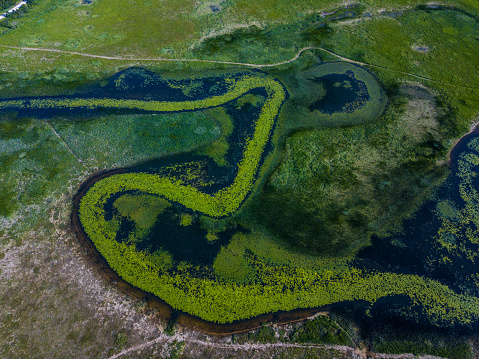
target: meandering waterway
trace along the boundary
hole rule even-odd
[[[284,86],[276,80],[261,73],[239,72],[217,78],[201,79],[194,83],[174,82],[174,86],[156,83],[165,92],[150,100],[119,96],[94,96],[24,99],[11,99],[0,102],[0,107],[43,117],[72,110],[90,114],[103,109],[118,109],[145,112],[203,111],[209,108],[222,108],[226,121],[231,121],[234,129],[228,138],[230,148],[225,158],[229,166],[223,167],[206,156],[184,154],[142,164],[135,168],[111,170],[97,174],[84,185],[74,200],[73,226],[87,242],[91,240],[111,268],[124,279],[135,286],[163,298],[173,307],[210,321],[231,322],[280,310],[290,311],[295,308],[316,307],[349,301],[374,303],[382,298],[400,301],[403,296],[424,307],[434,321],[441,321],[444,305],[449,309],[447,320],[474,323],[479,312],[478,299],[446,278],[437,276],[434,271],[413,270],[400,263],[392,269],[390,260],[386,272],[380,262],[386,252],[381,250],[368,258],[367,250],[354,266],[345,267],[335,272],[322,271],[312,272],[297,268],[292,272],[257,261],[252,254],[245,253],[245,258],[263,278],[262,283],[229,284],[216,281],[210,267],[221,247],[244,229],[213,231],[205,223],[227,217],[238,210],[252,189],[269,154],[274,152],[275,143],[271,141],[276,119],[287,94]],[[352,92],[361,97],[355,104],[361,108],[368,100],[367,85],[354,78],[354,65],[349,70],[342,69],[339,77],[325,75],[333,90],[338,79],[342,81],[344,91],[350,91],[347,101],[357,100]],[[145,209],[138,204],[145,203],[157,209],[152,222],[139,215]],[[115,83],[128,89],[130,85],[123,75],[117,75]],[[175,241],[193,241],[182,250],[176,250]],[[378,269],[372,270],[361,265],[366,260],[378,264]],[[333,113],[334,101],[325,97],[325,101],[331,106],[325,113]],[[194,97],[189,96],[193,88],[202,88]],[[340,101],[338,112],[350,108]],[[163,233],[166,229],[171,236],[169,245]],[[204,254],[199,262],[195,260],[194,254]],[[150,94],[153,89],[148,87],[141,93]],[[415,241],[407,246],[414,251]],[[317,102],[315,110],[321,109],[321,102]],[[203,171],[213,176],[197,175]],[[422,286],[431,286],[431,290],[425,291]],[[182,219],[174,225],[175,218]]]

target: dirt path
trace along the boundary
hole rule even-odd
[[[361,358],[367,358],[402,359],[406,358],[417,359],[447,359],[440,357],[427,355],[421,356],[417,356],[413,354],[387,354],[373,353],[345,346],[333,345],[307,344],[281,343],[283,342],[263,344],[259,343],[231,344],[227,343],[223,344],[198,339],[179,334],[176,334],[168,337],[163,335],[153,340],[127,349],[119,353],[108,358],[109,359],[117,359],[137,351],[145,349],[157,344],[165,345],[171,343],[184,342],[220,349],[240,350],[244,351],[255,350],[262,350],[274,348],[288,348],[321,349],[333,349],[347,354],[354,353]]]
[[[184,335],[176,334],[169,337],[161,336],[153,340],[125,350],[108,358],[109,359],[116,359],[136,351],[142,350],[157,344],[162,344],[164,345],[168,343],[179,342],[183,341],[189,343],[220,349],[241,350],[261,350],[278,347],[289,348],[304,348],[333,349],[345,352],[354,352],[356,349],[347,346],[329,345],[302,344],[286,343],[273,343],[263,344],[257,343],[235,344],[224,344],[201,340],[188,337]]]
[[[162,61],[173,62],[197,62],[219,64],[237,65],[242,66],[257,68],[275,67],[291,63],[297,60],[303,52],[311,50],[317,50],[325,52],[343,61],[362,66],[385,70],[409,76],[423,80],[448,86],[478,90],[478,87],[472,87],[448,83],[436,80],[404,71],[394,69],[386,67],[353,60],[342,56],[322,47],[305,47],[299,50],[297,54],[291,59],[286,61],[270,64],[258,64],[226,61],[180,58],[141,58],[114,56],[95,55],[86,53],[69,51],[54,49],[23,47],[0,45],[0,47],[20,50],[31,51],[51,52],[58,53],[67,54],[85,57],[111,60],[128,61],[149,61],[158,62]]]

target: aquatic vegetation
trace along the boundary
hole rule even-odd
[[[459,154],[455,176],[449,181],[457,181],[459,198],[439,201],[436,208],[436,212],[440,224],[434,237],[436,249],[440,252],[440,260],[446,267],[458,266],[470,268],[468,272],[456,274],[461,276],[461,286],[467,292],[478,294],[477,279],[478,274],[474,269],[478,260],[479,238],[479,212],[478,208],[479,200],[479,195],[476,184],[477,171],[479,164],[479,152],[478,137],[468,140],[465,152]]]
[[[388,108],[380,120],[365,125],[345,128],[326,128],[295,132],[285,140],[285,156],[269,178],[260,195],[260,200],[251,206],[251,218],[266,226],[297,250],[311,250],[323,256],[339,256],[352,255],[367,244],[372,233],[383,237],[399,226],[402,220],[414,210],[433,186],[443,180],[447,172],[446,165],[438,166],[437,160],[445,155],[450,136],[440,130],[434,98],[428,91],[422,90],[420,94],[423,100],[419,101],[407,94],[409,90],[420,91],[414,87],[405,87],[395,96],[390,98]]]
[[[241,109],[246,101],[262,109],[253,135],[248,138],[235,182],[218,192],[206,194],[198,188],[206,185],[199,170],[188,164],[170,171],[193,167],[180,175],[137,173],[115,175],[94,185],[83,199],[80,215],[95,239],[105,238],[102,249],[115,265],[115,270],[136,285],[164,297],[177,307],[189,310],[194,295],[185,294],[176,302],[161,283],[152,280],[155,275],[166,283],[170,281],[159,265],[162,252],[147,253],[116,240],[124,222],[141,223],[142,217],[132,218],[119,197],[116,204],[117,217],[105,220],[105,206],[113,194],[141,190],[144,196],[155,198],[163,197],[187,207],[178,222],[189,226],[200,225],[212,243],[218,240],[225,222],[212,222],[211,218],[234,215],[259,177],[266,188],[255,205],[269,217],[258,222],[283,239],[296,233],[297,244],[306,243],[318,229],[325,235],[315,244],[321,255],[351,255],[366,244],[371,233],[387,234],[415,209],[432,187],[444,178],[444,167],[436,167],[436,162],[445,154],[450,139],[461,132],[477,104],[477,98],[457,88],[445,88],[438,83],[430,83],[438,91],[437,95],[453,112],[437,126],[430,122],[424,123],[426,131],[413,126],[411,119],[398,120],[397,114],[411,110],[402,108],[401,99],[393,103],[380,123],[373,123],[385,105],[385,95],[370,73],[356,66],[338,63],[303,71],[303,64],[317,59],[308,56],[302,65],[290,64],[291,72],[272,71],[285,85],[292,98],[280,116],[283,133],[291,130],[328,127],[322,130],[296,132],[285,139],[285,155],[278,168],[269,179],[258,173],[257,165],[264,147],[261,133],[271,133],[269,107],[278,112],[271,93],[256,101],[246,89],[239,89],[240,79],[227,85],[229,89],[197,101],[166,101],[120,98],[84,99],[79,97],[26,100],[3,100],[0,106],[4,109],[102,108],[168,112],[185,111],[226,111],[222,105],[228,101]],[[459,66],[452,71],[443,71],[455,58],[440,42],[451,42],[461,31],[473,37],[473,18],[465,13],[461,18],[452,9],[435,12],[416,9],[395,14],[388,13],[360,23],[350,31],[339,31],[341,17],[358,16],[363,9],[357,8],[354,16],[346,9],[331,15],[311,14],[288,24],[265,25],[263,29],[253,27],[205,40],[192,51],[208,59],[208,48],[216,59],[263,62],[284,60],[285,53],[294,55],[297,46],[322,46],[354,59],[434,78],[438,81],[450,81],[462,84],[463,79],[475,79],[470,67]],[[346,273],[355,267],[344,261],[336,267],[329,262],[301,261],[287,249],[251,238],[265,238],[265,231],[247,236],[237,235],[218,255],[212,266],[218,284],[243,287],[265,285],[270,294],[264,308],[241,311],[245,317],[272,310],[314,305],[299,293],[288,305],[273,305],[276,295],[266,273],[280,266],[285,273],[276,283],[293,283],[299,269],[305,269],[316,275],[328,268],[334,273]],[[424,277],[361,271],[353,280],[382,283],[384,291],[371,298],[357,289],[354,295],[338,295],[334,298],[316,300],[314,306],[335,301],[368,298],[374,303],[381,296],[404,295],[422,306],[432,322],[444,325],[462,320],[466,323],[474,320],[475,306],[459,305],[458,310],[470,313],[456,320],[447,315],[441,320],[440,304],[431,305],[437,298],[424,298],[418,288],[443,288],[446,306],[457,301],[465,304],[471,297],[441,281],[430,281]],[[462,249],[456,221],[475,223],[471,214],[464,214],[458,205],[443,201],[436,209],[445,216],[444,227],[437,242],[452,254]],[[219,134],[194,128],[200,134],[211,134],[205,142],[218,135],[208,146],[197,149],[197,153],[210,156],[220,165],[226,166],[230,118],[225,114]],[[321,111],[321,106],[336,89],[354,90],[355,98],[340,105],[342,111]],[[202,91],[199,83],[170,80],[169,84],[188,98]],[[189,275],[199,268],[184,266],[178,269],[176,262],[173,266],[180,288],[189,288]],[[409,77],[378,69],[376,75],[386,82],[389,91],[393,92],[395,82]],[[198,306],[196,314],[218,321],[233,321],[237,316],[224,314],[202,314]],[[456,45],[472,64],[474,51],[466,46],[466,40],[459,39]],[[48,75],[60,81],[75,77],[71,68]],[[443,23],[432,37],[426,34],[430,27],[419,22],[422,15],[430,23]],[[100,39],[113,49],[123,40],[108,35]],[[181,49],[169,43],[161,54],[178,54]],[[118,258],[116,251],[132,257],[132,268]],[[423,53],[413,50],[418,39],[430,51]],[[153,269],[148,280],[137,274],[145,267]],[[476,233],[465,230],[464,236],[471,244],[475,241]],[[241,220],[246,221],[258,212],[243,210]],[[84,46],[80,41],[65,41],[62,46]],[[199,219],[186,217],[195,211],[207,215]],[[96,60],[95,68],[108,68],[102,60]],[[391,290],[380,278],[392,278]],[[474,260],[474,251],[467,248],[467,258]],[[431,54],[447,61],[436,63]],[[388,33],[388,42],[376,36]],[[194,277],[203,284],[212,279]],[[21,41],[42,41],[38,36]],[[362,126],[332,129],[333,126]],[[258,88],[265,88],[262,77]],[[338,81],[327,75],[339,75]],[[257,38],[268,39],[264,41],[249,41]],[[409,26],[398,27],[398,21]],[[471,284],[478,279],[471,275]],[[286,50],[272,52],[271,48]]]
[[[413,275],[404,275],[392,273],[376,273],[350,268],[345,270],[333,271],[328,270],[315,272],[302,269],[268,265],[257,261],[254,266],[260,283],[240,285],[233,283],[218,282],[214,280],[195,277],[188,273],[187,268],[177,268],[174,274],[164,273],[156,259],[159,254],[135,251],[135,246],[117,242],[112,237],[112,231],[107,228],[96,227],[99,236],[108,239],[98,244],[99,249],[108,260],[113,269],[126,280],[134,285],[159,296],[172,306],[207,320],[222,323],[230,322],[234,320],[250,318],[266,312],[324,305],[344,301],[361,299],[373,303],[382,298],[394,295],[406,295],[416,304],[421,306],[431,322],[437,325],[471,324],[479,318],[479,300],[474,297],[458,294],[436,281]]]
[[[136,239],[145,235],[152,223],[143,219],[142,211],[137,210],[133,213],[126,207],[131,200],[127,195],[115,200],[114,207],[124,216],[130,217],[137,225],[135,231],[129,235],[127,242],[120,243],[115,240],[120,227],[118,219],[105,220],[104,206],[111,196],[117,193],[133,191],[159,196],[181,204],[188,208],[213,217],[222,217],[235,212],[251,190],[265,146],[270,138],[275,119],[286,96],[285,90],[281,84],[271,79],[245,76],[239,80],[225,79],[231,83],[230,91],[214,98],[193,102],[163,103],[155,103],[156,109],[176,111],[197,109],[220,105],[224,102],[228,102],[258,87],[266,90],[268,96],[262,104],[252,138],[247,140],[242,159],[238,164],[237,175],[231,185],[211,195],[202,192],[194,186],[186,184],[180,178],[143,173],[129,173],[112,175],[95,183],[80,200],[79,217],[85,231],[98,249],[117,273],[134,285],[156,294],[159,288],[144,284],[154,282],[146,269],[150,268],[157,272],[163,266],[158,262],[163,252],[145,253],[135,249]],[[54,104],[63,104],[65,100],[32,100],[35,106],[54,106]],[[187,226],[192,224],[192,218],[187,215],[181,217],[180,225]],[[86,101],[74,99],[66,101],[73,106],[85,106]],[[117,257],[119,253],[128,254],[130,266],[125,266],[122,259]],[[208,229],[206,237],[209,241],[216,241],[217,235]],[[130,101],[112,100],[114,104],[131,105]],[[101,105],[106,103],[93,99],[90,106]],[[135,103],[139,108],[144,109],[145,103]],[[146,282],[137,280],[146,275]],[[195,176],[192,172],[186,172],[188,177]],[[6,106],[12,106],[12,102],[7,102]]]
[[[386,94],[373,75],[363,68],[343,62],[332,62],[312,66],[305,71],[295,74],[290,74],[281,78],[291,94],[291,100],[285,107],[284,115],[287,126],[293,129],[298,128],[313,128],[347,126],[355,126],[374,122],[384,111],[387,101]]]
[[[113,207],[118,211],[118,217],[124,217],[129,220],[133,221],[135,225],[135,229],[128,234],[128,240],[130,243],[134,243],[139,239],[145,237],[153,226],[159,214],[171,205],[169,202],[159,197],[144,195],[132,195],[126,194],[115,200]],[[121,218],[117,218],[111,223],[117,223]],[[118,227],[114,229],[118,232]]]
[[[348,58],[431,78],[434,82],[383,69],[368,68],[393,96],[401,83],[413,80],[432,88],[438,102],[437,112],[447,111],[436,128],[421,120],[428,137],[410,121],[400,122],[389,112],[378,121],[375,111],[359,113],[368,107],[362,81],[373,96],[372,87],[355,72],[354,81],[332,81],[332,90],[354,88],[358,98],[342,105],[342,113],[325,113],[315,101],[328,99],[327,84],[299,78],[306,67],[319,61],[338,60],[319,51],[306,51],[297,62],[265,70],[283,82],[293,101],[282,108],[273,144],[281,144],[255,175],[255,188],[245,205],[259,203],[271,219],[261,221],[244,207],[219,220],[171,203],[162,213],[159,195],[130,191],[113,194],[102,213],[108,212],[104,230],[118,246],[109,248],[121,258],[122,252],[138,266],[124,266],[123,276],[169,300],[175,306],[221,322],[265,312],[367,297],[373,317],[385,308],[383,302],[403,305],[396,315],[423,322],[423,315],[437,325],[463,324],[476,317],[475,300],[478,295],[476,194],[473,185],[476,159],[464,157],[462,196],[458,199],[444,198],[431,206],[440,223],[440,231],[429,243],[423,265],[429,270],[414,276],[404,275],[387,254],[416,248],[402,238],[379,258],[381,267],[396,271],[397,276],[363,268],[350,279],[346,276],[356,266],[331,249],[350,248],[352,252],[366,244],[369,233],[389,234],[444,177],[445,165],[434,171],[456,138],[464,133],[478,110],[477,73],[477,0],[454,0],[454,8],[428,5],[414,9],[419,0],[367,1],[351,9],[329,0],[318,3],[308,1],[236,0],[219,4],[215,10],[205,3],[178,1],[165,3],[161,8],[154,3],[103,0],[85,4],[53,0],[43,0],[17,23],[17,29],[3,29],[2,44],[61,49],[110,56],[134,56],[147,58],[166,57],[269,63],[291,59],[304,46],[321,46]],[[0,241],[31,244],[58,239],[51,217],[61,225],[68,222],[68,209],[55,203],[79,185],[79,178],[98,169],[130,166],[136,162],[185,151],[208,156],[225,169],[237,164],[228,157],[234,139],[228,129],[232,107],[244,108],[254,103],[250,92],[219,107],[180,113],[115,116],[115,110],[84,123],[62,118],[47,120],[83,162],[79,163],[45,123],[29,119],[24,127],[1,113]],[[2,100],[24,96],[83,96],[76,92],[134,63],[159,71],[175,70],[176,75],[193,78],[212,63],[124,61],[1,48],[0,93]],[[76,320],[63,321],[51,340],[37,339],[27,330],[56,320],[55,316],[25,315],[21,286],[30,270],[28,254],[22,261],[22,270],[13,274],[2,322],[3,355],[40,355],[43,343],[70,340],[97,346],[76,356],[105,356],[106,350],[93,339],[112,328],[92,325],[67,333]],[[181,230],[198,227],[216,249],[222,243],[211,265],[177,263],[175,253],[164,250],[146,251],[140,245],[158,211],[160,220],[168,215]],[[424,342],[394,337],[382,346],[374,344],[373,351],[426,353],[457,358],[468,358],[467,344],[458,345],[456,354],[451,342]],[[304,239],[324,232],[318,256],[300,253],[285,245],[275,225],[292,237],[295,231]],[[176,182],[203,190],[213,182],[203,181],[202,169],[189,163],[174,169]],[[202,91],[199,82],[171,81],[181,94],[193,98]],[[221,243],[224,231],[246,223],[253,228]],[[306,280],[307,288],[333,286],[314,297],[300,291],[303,284],[293,278]],[[53,270],[39,251],[31,262],[40,263],[32,272]],[[82,292],[69,308],[69,317],[78,318],[78,307],[84,307]],[[115,350],[133,342],[110,330]],[[172,126],[175,115],[182,124],[194,116],[201,122],[181,129]],[[269,328],[260,328],[258,341],[275,341]],[[368,298],[367,290],[347,285],[363,281],[378,295]],[[49,110],[51,105],[34,104],[28,116],[36,117],[36,109]],[[122,102],[132,114],[145,104]],[[50,302],[67,303],[65,295],[57,295]],[[327,271],[341,277],[320,281]],[[118,102],[95,104],[114,110]],[[11,255],[15,248],[0,251],[0,258]],[[214,313],[223,303],[238,303],[224,309]],[[155,281],[161,273],[163,283],[172,283],[171,288]],[[388,237],[376,241],[380,245],[394,241]],[[150,125],[152,138],[141,136]],[[116,120],[126,125],[115,133]],[[11,102],[15,109],[31,104]],[[240,288],[225,294],[224,286]],[[73,296],[79,294],[71,286],[66,289]],[[406,267],[403,271],[416,273],[417,268]],[[69,103],[58,104],[68,113]],[[266,96],[255,103],[261,109]],[[143,274],[143,262],[152,272]],[[29,236],[26,228],[35,230],[35,236]],[[453,318],[458,311],[470,314]],[[391,109],[403,111],[393,102]],[[170,177],[169,171],[155,174]],[[339,257],[325,259],[332,252]],[[28,344],[22,337],[28,331]],[[71,103],[76,110],[82,103]],[[164,125],[153,128],[155,121]],[[36,277],[30,282],[35,289]]]
[[[164,250],[147,251],[138,249],[134,240],[118,241],[117,234],[120,228],[119,219],[106,219],[105,207],[112,195],[134,191],[150,196],[158,196],[210,217],[225,217],[237,211],[251,189],[264,147],[269,137],[278,111],[285,98],[285,92],[281,84],[269,78],[257,79],[245,76],[231,83],[230,91],[218,96],[213,100],[186,101],[188,109],[200,109],[204,106],[221,104],[221,99],[232,101],[231,91],[237,98],[257,87],[265,89],[267,94],[255,123],[253,136],[246,141],[242,159],[239,163],[236,177],[230,185],[209,195],[187,182],[197,175],[193,172],[186,172],[186,177],[134,172],[112,175],[94,183],[82,198],[79,207],[79,217],[86,233],[114,270],[124,279],[135,286],[159,296],[172,306],[209,321],[224,323],[253,317],[267,312],[325,305],[344,301],[365,300],[373,305],[379,300],[393,296],[404,296],[420,309],[420,313],[437,326],[468,325],[475,323],[479,315],[479,301],[476,297],[456,292],[441,282],[417,275],[359,269],[346,260],[332,262],[315,258],[308,267],[308,261],[302,256],[285,261],[288,251],[263,242],[259,246],[246,235],[235,235],[228,246],[220,250],[212,266],[215,277],[194,274],[202,269],[187,262],[173,263]],[[201,219],[209,243],[217,241],[214,219],[209,220]],[[373,133],[396,137],[403,134],[389,123],[383,128],[372,125]],[[183,110],[183,102],[163,104],[155,104],[156,108]],[[193,218],[183,213],[177,223],[186,227],[193,225]],[[350,135],[361,143],[365,137],[364,130],[350,129]],[[346,131],[333,129],[326,132],[336,133],[338,138],[331,146],[336,146]],[[427,133],[413,138],[412,146],[422,143]],[[352,212],[352,224],[357,226],[358,213]],[[356,242],[355,251],[361,244]],[[122,209],[121,202],[116,207]],[[135,103],[142,108],[143,104]]]
[[[110,194],[122,191],[137,190],[147,193],[160,195],[170,200],[180,203],[193,210],[215,217],[221,217],[236,211],[251,189],[262,153],[271,133],[275,118],[284,100],[286,95],[282,85],[270,79],[246,78],[235,83],[225,95],[195,102],[167,103],[156,103],[154,108],[173,111],[197,109],[212,106],[216,106],[236,98],[256,87],[264,87],[270,96],[265,102],[257,121],[253,138],[248,141],[244,152],[242,161],[238,164],[238,172],[233,184],[219,191],[213,195],[203,193],[191,186],[185,186],[182,181],[143,173],[132,173],[113,175],[95,184],[82,199],[80,213],[82,222],[88,233],[89,225],[93,222],[90,218],[98,218],[98,212],[95,214],[91,212],[93,207],[101,209]],[[84,101],[71,100],[76,104],[86,105]],[[130,105],[129,100],[125,100],[124,106]],[[98,103],[93,100],[91,106]],[[120,99],[113,103],[122,103]],[[53,106],[47,99],[48,106]],[[145,104],[140,108],[144,109]]]

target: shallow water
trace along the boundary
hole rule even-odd
[[[466,135],[455,145],[450,154],[450,172],[446,180],[435,192],[432,198],[422,205],[414,214],[412,218],[406,220],[400,233],[386,238],[373,238],[373,244],[360,252],[357,258],[357,266],[404,273],[410,273],[428,277],[440,281],[456,291],[467,294],[473,293],[478,294],[474,284],[470,282],[470,277],[478,273],[476,261],[468,258],[467,251],[477,252],[479,249],[478,245],[465,239],[463,231],[476,230],[473,222],[466,228],[461,230],[458,223],[456,237],[451,239],[451,246],[447,247],[439,242],[438,235],[444,220],[438,208],[447,206],[458,213],[465,208],[468,204],[461,195],[460,191],[461,181],[459,163],[469,154],[478,153],[475,149],[471,147],[471,142],[479,139],[479,128]],[[473,184],[479,187],[479,178]],[[453,224],[455,219],[451,218]]]

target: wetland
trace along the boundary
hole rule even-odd
[[[235,343],[275,343],[279,341],[338,344],[361,347],[367,337],[369,349],[375,352],[428,354],[457,358],[469,357],[479,315],[477,270],[477,130],[456,142],[468,129],[479,108],[477,95],[477,15],[469,3],[378,9],[368,2],[306,12],[280,21],[271,19],[281,13],[244,11],[244,24],[223,29],[237,2],[193,8],[194,21],[182,9],[181,33],[188,26],[192,39],[167,35],[142,45],[138,26],[128,26],[108,35],[108,12],[100,11],[109,0],[76,6],[86,10],[69,16],[80,37],[65,30],[65,36],[49,32],[57,11],[40,1],[18,20],[18,28],[4,28],[0,78],[0,275],[5,288],[15,289],[1,300],[9,309],[0,315],[5,331],[1,353],[28,352],[28,341],[16,334],[29,325],[23,301],[45,298],[15,287],[20,274],[31,283],[24,288],[39,288],[48,280],[51,248],[76,248],[75,234],[82,242],[79,259],[88,263],[68,279],[86,288],[105,279],[107,290],[89,289],[100,310],[111,303],[120,311],[129,300],[136,303],[130,318],[158,313],[159,330],[170,336],[177,328],[229,335]],[[57,336],[76,343],[73,347],[113,356],[137,331],[109,331],[110,350],[96,344],[96,337],[76,326],[81,318],[60,321],[68,331]],[[239,63],[281,65],[262,67],[263,72],[241,68]],[[77,291],[72,287],[58,295],[64,306]],[[97,59],[54,50],[92,53]],[[177,58],[155,63],[157,55]],[[70,258],[61,273],[72,273]],[[118,293],[118,299],[105,299],[105,293]],[[27,46],[47,48],[46,52],[28,50]],[[40,18],[48,7],[48,21]],[[80,313],[79,306],[71,306],[72,313]],[[300,14],[305,4],[298,3],[296,10]],[[318,310],[328,315],[311,317]],[[57,5],[68,13],[68,5]]]
[[[273,178],[277,169],[267,169],[274,160],[275,148],[285,135],[272,135],[270,131],[285,128],[280,112],[283,101],[293,103],[298,91],[287,84],[276,87],[245,87],[249,78],[261,78],[260,84],[274,83],[264,73],[245,71],[226,75],[189,80],[164,79],[141,69],[132,69],[116,75],[102,88],[80,97],[73,96],[56,98],[10,99],[0,103],[4,109],[30,112],[40,109],[40,116],[53,116],[47,111],[86,111],[82,116],[98,117],[97,111],[109,111],[123,105],[132,113],[157,113],[191,111],[197,107],[193,123],[197,128],[183,127],[183,136],[212,135],[213,149],[208,149],[208,144],[178,149],[178,153],[103,173],[84,186],[83,197],[77,200],[74,222],[93,243],[112,268],[127,282],[157,296],[173,307],[208,321],[226,323],[277,311],[316,307],[362,299],[373,304],[382,297],[397,298],[397,305],[407,307],[413,303],[421,308],[415,316],[439,325],[456,325],[458,316],[467,324],[475,323],[476,310],[468,295],[455,293],[453,283],[429,273],[396,268],[394,262],[386,260],[388,267],[381,265],[381,254],[373,252],[387,241],[359,251],[370,243],[364,240],[375,232],[363,232],[363,243],[354,241],[340,234],[330,234],[341,241],[337,252],[331,251],[325,256],[320,246],[316,255],[301,253],[301,244],[314,238],[307,232],[298,244],[286,243],[288,236],[284,231],[276,232],[279,237],[265,235],[269,222],[248,223],[245,219],[258,208],[258,199],[266,193],[257,183],[265,182],[256,173]],[[370,101],[383,109],[385,96],[373,77],[356,65],[327,63],[305,69],[303,87],[311,83],[318,89],[316,98],[300,103],[311,111],[311,102],[316,110],[325,106],[319,113],[353,113],[363,111]],[[343,224],[357,230],[368,221],[356,203],[350,217]],[[452,315],[445,317],[439,314],[434,297],[440,293],[450,308]],[[427,301],[421,300],[419,288],[425,284],[434,286],[439,293],[426,293]],[[300,133],[290,128],[287,136],[297,136],[305,131],[304,122],[299,124]],[[275,93],[288,89],[291,93],[278,101],[274,99]],[[219,202],[208,202],[218,193],[226,193]],[[269,116],[269,130],[262,129],[264,116]],[[275,205],[284,215],[289,215],[285,207]],[[307,228],[310,224],[295,220],[295,224]],[[279,213],[272,228],[282,222]],[[294,262],[285,260],[296,251]],[[239,193],[240,197],[225,197],[229,193]],[[128,99],[121,98],[122,91],[128,91]],[[431,148],[439,147],[436,141],[430,141]],[[250,166],[251,170],[244,172],[240,166]],[[364,288],[378,284],[376,291]],[[312,128],[312,134],[326,131]],[[357,74],[370,82],[357,80]],[[266,137],[258,139],[258,130]],[[307,297],[299,300],[298,292]],[[214,94],[211,101],[205,93]],[[416,247],[409,245],[409,250],[417,251]],[[315,121],[322,124],[320,114]],[[173,92],[168,94],[168,87],[173,87]],[[425,90],[415,89],[417,95]],[[424,92],[422,97],[432,101]],[[239,178],[246,182],[240,185]]]

